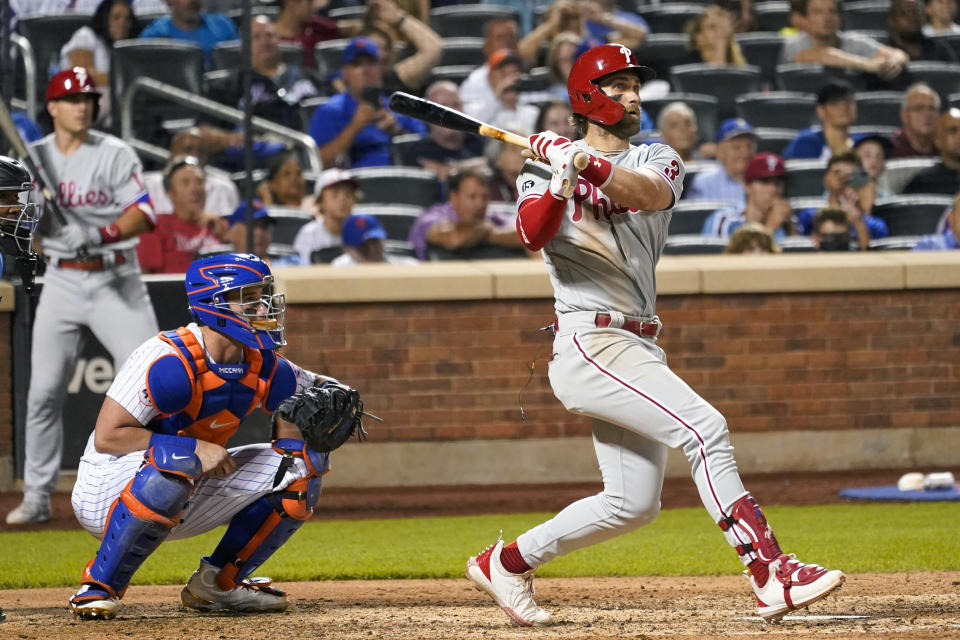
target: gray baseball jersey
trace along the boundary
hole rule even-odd
[[[90,131],[86,141],[77,149],[68,155],[63,155],[56,147],[53,133],[31,145],[51,182],[50,188],[55,191],[57,201],[68,222],[98,227],[114,222],[127,207],[137,202],[149,202],[142,176],[142,165],[132,148],[120,139],[97,131]],[[56,257],[72,256],[75,252],[67,250],[55,237],[44,237],[42,241],[44,253]],[[136,236],[102,247],[91,248],[91,254],[135,248],[139,241]]]
[[[637,211],[614,202],[593,184],[580,177],[574,195],[567,201],[560,229],[542,250],[555,293],[555,308],[558,313],[578,311],[617,311],[630,316],[645,317],[654,316],[656,291],[655,268],[666,240],[671,211]],[[681,197],[685,170],[679,155],[669,146],[662,144],[634,146],[621,152],[605,153],[594,149],[581,140],[573,144],[578,148],[606,159],[615,165],[630,169],[649,168],[661,175],[674,191],[674,203]],[[545,165],[528,160],[517,180],[519,203],[547,192],[551,174]]]

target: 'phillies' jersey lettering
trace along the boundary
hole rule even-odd
[[[58,189],[58,203],[60,207],[64,207],[75,208],[83,206],[106,206],[110,201],[110,197],[102,191],[93,189],[85,191],[75,181],[71,180],[67,182],[60,182]]]
[[[572,218],[573,222],[579,222],[583,214],[583,203],[588,202],[591,207],[594,219],[598,220],[602,217],[609,220],[611,216],[627,213],[638,213],[639,211],[614,202],[591,183],[579,176],[578,184],[573,196],[574,206],[574,212]]]

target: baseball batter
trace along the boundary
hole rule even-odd
[[[6,516],[7,524],[42,522],[50,518],[49,495],[55,486],[61,462],[63,433],[62,414],[68,379],[72,375],[87,328],[107,347],[115,362],[122,362],[143,340],[157,332],[157,325],[136,257],[137,235],[154,227],[154,215],[141,179],[142,167],[133,150],[121,139],[89,129],[96,116],[99,93],[83,67],[62,71],[52,78],[46,90],[47,108],[53,120],[54,132],[31,145],[39,166],[43,168],[68,223],[56,229],[47,215],[41,218],[42,247],[47,267],[33,331],[30,384],[27,403],[23,502]]]
[[[320,494],[320,477],[328,470],[328,454],[306,447],[296,426],[279,419],[274,442],[226,449],[225,445],[243,419],[259,407],[272,413],[284,399],[327,378],[297,367],[274,352],[285,343],[283,294],[274,294],[270,268],[253,254],[223,254],[196,259],[187,270],[185,284],[193,324],[147,339],[124,363],[108,391],[80,464],[71,502],[80,524],[102,540],[100,549],[83,571],[80,590],[69,601],[74,614],[85,619],[112,619],[132,575],[164,539],[196,536],[228,522],[227,530],[215,550],[203,559],[181,594],[182,605],[200,611],[272,611],[286,608],[285,593],[270,586],[267,579],[246,579],[308,519]]]
[[[681,447],[692,465],[692,475],[705,508],[743,560],[763,618],[771,621],[827,595],[843,583],[844,573],[801,562],[781,550],[759,507],[741,484],[724,418],[668,368],[664,352],[655,344],[661,327],[655,308],[655,268],[665,242],[671,210],[681,193],[685,167],[675,151],[663,144],[632,146],[628,140],[640,129],[640,87],[654,72],[637,64],[630,49],[615,43],[591,48],[574,62],[568,81],[568,91],[582,141],[572,142],[549,131],[530,136],[530,144],[539,162],[527,162],[517,182],[520,195],[517,229],[529,250],[542,250],[555,292],[555,340],[548,376],[556,396],[569,411],[593,418],[593,440],[605,489],[601,493],[574,503],[509,544],[499,540],[466,563],[467,578],[489,594],[517,625],[550,625],[553,617],[533,601],[532,575],[535,568],[556,557],[611,538],[651,522],[658,514],[667,447]],[[573,160],[576,153],[588,153],[589,164],[578,176]]]

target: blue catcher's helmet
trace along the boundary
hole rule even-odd
[[[254,254],[227,253],[199,258],[190,265],[186,272],[185,283],[190,312],[196,322],[206,325],[250,347],[258,349],[273,349],[285,345],[284,329],[285,295],[274,293],[274,282],[269,266]]]

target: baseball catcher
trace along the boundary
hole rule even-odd
[[[330,452],[338,448],[355,433],[360,441],[366,440],[366,432],[362,424],[363,404],[358,392],[354,389],[336,382],[328,381],[321,386],[305,389],[282,401],[271,418],[275,429],[278,419],[283,419],[298,426],[305,444],[316,452]]]
[[[27,197],[33,189],[31,176],[20,161],[6,156],[0,156],[0,273],[3,269],[3,255],[13,257],[27,293],[33,293],[33,281],[38,261],[37,254],[32,251],[33,238],[39,215],[39,204],[27,203]]]

